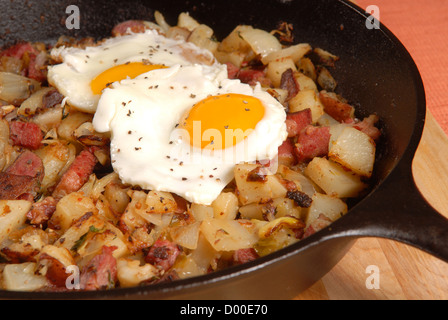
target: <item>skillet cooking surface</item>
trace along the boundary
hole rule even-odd
[[[0,15],[0,45],[11,43],[17,40],[54,42],[61,34],[77,37],[93,36],[98,39],[109,35],[113,25],[129,19],[153,20],[154,10],[160,10],[170,24],[176,24],[178,14],[187,11],[197,20],[213,28],[218,39],[222,39],[239,24],[247,24],[266,30],[275,30],[281,21],[292,23],[294,27],[295,43],[308,42],[314,47],[321,47],[340,57],[333,74],[338,83],[337,91],[356,106],[358,118],[375,112],[381,119],[380,125],[384,135],[379,144],[376,167],[371,192],[364,201],[351,203],[352,209],[333,226],[299,243],[253,262],[201,277],[147,287],[114,290],[110,292],[17,294],[0,291],[0,297],[23,298],[117,298],[121,297],[144,298],[228,298],[232,299],[261,298],[283,299],[293,297],[319,279],[336,264],[350,247],[356,237],[374,229],[373,236],[381,236],[382,224],[376,227],[378,211],[385,210],[384,205],[375,211],[383,193],[375,196],[385,180],[403,179],[404,185],[411,183],[410,172],[411,160],[420,139],[425,117],[425,97],[419,74],[410,56],[397,39],[383,25],[379,30],[366,28],[366,16],[362,10],[344,0],[251,1],[232,0],[196,1],[147,1],[141,0],[125,1],[109,0],[85,1],[63,0],[46,3],[36,0],[5,0]],[[80,29],[68,30],[65,25],[66,9],[70,5],[78,6],[81,14]],[[390,177],[391,173],[400,162],[404,164]],[[393,212],[395,204],[388,204]],[[396,210],[401,210],[398,203]]]

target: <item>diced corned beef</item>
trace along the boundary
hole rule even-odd
[[[315,127],[311,125],[302,131],[297,140],[295,151],[298,162],[306,162],[311,160],[315,157],[321,157],[327,155],[329,150],[330,132],[329,127]]]
[[[233,258],[234,264],[241,264],[249,262],[259,258],[259,256],[257,252],[252,248],[249,248],[245,249],[240,249],[235,251],[233,255]]]
[[[294,144],[291,139],[288,139],[283,142],[283,144],[279,147],[278,152],[278,162],[280,165],[284,165],[289,166],[296,164],[297,161],[294,153],[295,148]]]
[[[44,82],[47,78],[46,68],[45,63],[45,53],[39,54],[30,53],[29,56],[29,60],[27,72],[27,77],[35,80],[40,82]]]
[[[34,150],[38,149],[41,145],[41,141],[43,140],[43,134],[41,130],[37,124],[19,121],[12,121],[10,124],[10,137],[12,141],[14,146],[20,146]]]
[[[31,210],[27,214],[27,218],[30,222],[30,224],[35,225],[41,226],[46,225],[47,221],[51,218],[56,209],[57,201],[52,197],[47,197],[39,202],[33,203]]]
[[[75,159],[69,168],[64,174],[53,192],[52,196],[58,200],[70,193],[78,191],[88,180],[93,171],[95,166],[97,163],[97,159],[91,152],[87,150],[83,150]]]
[[[305,193],[301,191],[297,190],[292,190],[287,192],[287,198],[288,198],[294,201],[297,206],[304,208],[309,208],[311,205],[313,200],[312,199],[312,198]]]
[[[14,200],[19,199],[28,200],[34,198],[37,194],[40,188],[40,183],[38,178],[24,175],[17,175],[5,172],[0,172],[0,200]]]
[[[175,270],[170,270],[162,275],[160,278],[153,278],[146,281],[142,282],[142,284],[155,284],[159,283],[170,282],[180,279],[180,278],[178,274]]]
[[[225,64],[227,65],[227,70],[229,79],[237,79],[240,69],[232,63],[229,62]]]
[[[145,261],[167,272],[174,264],[177,258],[180,253],[180,249],[176,244],[166,240],[157,240],[154,244],[150,249],[148,253],[145,258]]]
[[[345,102],[338,99],[337,94],[331,93],[324,91],[319,92],[319,98],[324,107],[324,111],[336,120],[342,123],[354,118],[354,107]]]
[[[11,166],[9,166],[5,172],[16,175],[21,175],[33,177],[38,178],[41,182],[44,177],[44,167],[41,158],[34,153],[28,150],[21,153]]]
[[[66,281],[70,274],[66,272],[66,268],[62,262],[50,255],[46,253],[42,253],[39,257],[39,261],[46,266],[46,273],[45,275],[47,279],[53,286],[60,287],[66,287]]]
[[[173,196],[176,202],[176,208],[175,212],[176,214],[180,214],[184,213],[188,211],[188,202],[184,198],[179,196],[175,194],[173,194]]]
[[[288,95],[286,99],[287,102],[291,99],[297,95],[300,90],[300,87],[294,76],[294,72],[292,69],[288,69],[282,74],[280,88],[288,91]]]
[[[112,30],[112,36],[115,36],[113,37],[124,35],[129,33],[129,31],[132,33],[141,33],[145,32],[146,28],[146,27],[143,21],[137,20],[129,20],[116,25]]]
[[[117,262],[112,252],[118,248],[114,246],[110,247],[106,246],[102,246],[102,254],[97,255],[82,269],[80,277],[80,286],[82,290],[91,291],[99,290],[110,289],[114,288],[117,281]]]
[[[5,56],[12,57],[18,59],[24,59],[26,54],[27,65],[27,69],[23,71],[23,75],[32,79],[42,82],[46,79],[45,57],[45,53],[41,53],[28,42],[19,43],[10,47],[6,49],[0,53],[0,57]]]
[[[309,125],[312,123],[312,118],[311,109],[307,109],[293,113],[289,113],[287,114],[286,123],[288,135],[289,138],[294,137],[298,135],[304,129]]]
[[[353,124],[353,127],[363,132],[369,136],[375,141],[379,139],[381,135],[381,131],[375,126],[379,119],[378,116],[374,115],[370,115],[369,117],[363,119],[363,121],[356,123]]]
[[[44,109],[52,108],[53,107],[61,103],[62,103],[64,96],[56,89],[52,89],[45,94],[42,99],[42,105]]]
[[[238,79],[239,79],[244,83],[254,86],[255,85],[259,82],[263,87],[268,87],[272,84],[268,77],[267,79],[265,72],[263,70],[249,69],[241,69],[238,74]]]
[[[22,59],[25,53],[27,52],[36,54],[39,52],[28,42],[24,42],[22,43],[18,43],[14,45],[9,47],[1,52],[0,56],[7,56]]]

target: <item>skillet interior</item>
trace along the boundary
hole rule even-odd
[[[199,21],[212,27],[220,40],[239,24],[248,24],[267,30],[275,29],[282,20],[294,24],[295,42],[308,42],[314,47],[322,47],[341,57],[333,73],[339,83],[337,91],[357,106],[359,118],[375,112],[379,115],[384,135],[378,149],[376,169],[373,179],[372,192],[378,189],[402,158],[409,166],[423,127],[425,109],[420,77],[408,53],[384,26],[379,30],[367,29],[365,15],[343,0],[249,1],[226,0],[202,1],[188,0],[181,3],[173,0],[151,1],[138,0],[126,1],[108,0],[86,1],[62,0],[45,3],[37,0],[5,0],[0,13],[0,45],[19,40],[52,42],[63,34],[76,37],[93,36],[97,38],[108,36],[114,24],[129,19],[153,19],[153,10],[159,10],[166,16],[168,23],[175,24],[179,12],[187,11]],[[0,297],[83,298],[120,297],[124,296],[152,298],[290,298],[306,288],[325,274],[339,261],[350,246],[353,240],[349,238],[336,238],[331,241],[324,241],[317,235],[302,242],[254,262],[210,275],[169,284],[143,288],[121,289],[111,293],[23,294],[0,292]],[[82,27],[78,30],[68,30],[64,24],[67,6],[75,4],[80,8]],[[358,214],[363,209],[362,201],[349,212],[347,216]],[[338,221],[340,226],[344,224],[345,217]],[[408,156],[403,158],[406,150]]]

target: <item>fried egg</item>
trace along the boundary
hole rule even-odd
[[[218,68],[199,65],[189,66],[176,65],[170,68],[154,70],[131,79],[127,79],[113,85],[103,91],[93,122],[95,130],[99,132],[111,132],[111,160],[114,169],[125,183],[139,186],[147,190],[165,191],[174,193],[191,202],[210,205],[234,177],[233,171],[236,163],[274,159],[278,152],[278,148],[287,137],[285,121],[286,115],[284,108],[280,103],[258,85],[254,87],[227,78],[227,70],[225,66]]]
[[[52,50],[51,54],[53,58],[62,63],[48,67],[48,82],[55,87],[67,98],[66,102],[81,111],[94,114],[100,96],[103,90],[113,82],[128,78],[132,78],[155,69],[164,68],[179,64],[184,65],[201,64],[212,65],[216,63],[212,53],[182,40],[169,39],[152,30],[148,30],[143,33],[136,33],[108,39],[97,46],[89,47],[84,49],[72,47],[59,47]]]

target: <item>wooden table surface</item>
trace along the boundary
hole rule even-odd
[[[446,34],[448,30],[448,0],[433,0],[429,1],[413,0],[402,1],[398,0],[356,0],[355,3],[364,8],[374,4],[379,10],[379,18],[381,23],[389,28],[401,41],[414,59],[421,73],[427,96],[428,118],[422,140],[414,160],[413,167],[414,177],[418,187],[430,204],[443,215],[448,217],[448,136],[448,59],[448,38]],[[297,296],[296,300],[311,299],[330,300],[353,299],[390,300],[394,299],[407,300],[448,300],[448,264],[417,249],[394,241],[374,238],[363,238],[358,240],[348,253],[337,266],[311,288]],[[370,274],[366,273],[366,268],[371,265],[378,266],[380,289],[367,289],[366,281]]]

